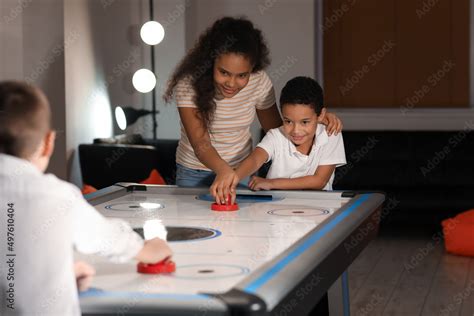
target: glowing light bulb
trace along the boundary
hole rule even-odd
[[[115,110],[115,115],[116,121],[118,125],[121,130],[125,130],[127,126],[127,122],[126,117],[124,111],[121,107],[116,107]]]
[[[149,45],[156,45],[160,43],[163,39],[165,35],[165,32],[163,26],[158,22],[154,21],[150,21],[148,22],[147,22],[141,27],[140,34],[141,37],[144,42]]]
[[[134,73],[132,80],[133,85],[136,90],[142,93],[146,93],[151,91],[155,88],[156,84],[156,78],[152,71],[151,71],[147,69],[140,69]]]

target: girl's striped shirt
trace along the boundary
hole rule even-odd
[[[211,125],[208,129],[212,146],[216,149],[219,154],[231,167],[235,167],[251,153],[252,145],[250,126],[255,118],[256,110],[262,110],[270,108],[275,102],[275,94],[273,86],[269,77],[264,71],[259,71],[251,74],[247,85],[232,98],[214,99],[216,104],[216,108]],[[176,162],[188,168],[203,170],[210,170],[202,164],[196,156],[187,136],[182,123],[181,124],[181,136],[177,150],[176,157]],[[194,101],[195,92],[189,80],[184,79],[178,83],[175,90],[176,101],[178,107],[185,107],[196,108]]]

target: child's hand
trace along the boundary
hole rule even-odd
[[[92,281],[92,279],[95,274],[95,270],[92,266],[85,262],[81,261],[76,261],[74,264],[74,271],[76,279],[77,287],[80,292],[85,291],[89,288]]]
[[[172,251],[165,240],[158,238],[154,238],[149,240],[146,240],[143,247],[140,251],[134,258],[140,262],[152,264],[157,263],[172,256]]]
[[[336,135],[342,131],[343,126],[342,122],[335,114],[326,112],[324,116],[322,121],[319,122],[325,125],[326,125],[326,130],[328,135],[330,136],[334,133]]]
[[[272,188],[272,180],[255,176],[253,176],[249,182],[249,184],[248,184],[250,189],[255,191],[262,190],[271,190]]]
[[[231,199],[230,204],[234,204],[236,196],[235,191],[237,185],[239,181],[239,177],[236,173],[231,167],[227,166],[228,167],[223,169],[223,170],[216,173],[216,177],[213,183],[210,188],[210,193],[215,199],[216,203],[221,204],[227,204],[227,199],[228,195],[231,195]]]

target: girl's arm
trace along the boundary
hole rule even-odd
[[[228,165],[220,156],[214,147],[212,146],[209,133],[203,122],[197,109],[193,108],[178,107],[179,114],[188,138],[196,156],[204,165],[215,172],[220,169]]]
[[[249,187],[253,190],[265,190],[278,189],[289,190],[312,189],[320,190],[325,187],[335,169],[335,165],[321,165],[323,166],[318,166],[314,175],[305,176],[296,178],[286,178],[268,179],[257,177],[253,177],[249,183]]]
[[[343,125],[341,120],[333,113],[326,112],[322,120],[319,120],[319,123],[326,125],[326,129],[328,136],[331,136],[332,134],[336,135],[342,131]]]
[[[193,108],[178,107],[179,114],[188,138],[196,156],[204,165],[216,173],[216,178],[211,188],[211,193],[216,199],[217,203],[225,202],[225,197],[230,193],[229,188],[236,186],[239,180],[233,169],[228,165],[226,161],[221,158],[216,149],[212,146],[208,130],[204,125],[201,117],[197,109]]]

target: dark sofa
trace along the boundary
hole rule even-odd
[[[161,140],[156,142],[139,139],[132,144],[123,143],[105,143],[83,144],[79,145],[79,158],[83,183],[90,185],[97,189],[100,189],[114,184],[118,182],[140,182],[147,178],[152,170],[156,168],[167,184],[175,184],[175,156],[177,145],[177,141],[173,140]]]
[[[402,131],[343,131],[348,165],[337,169],[333,188],[339,190],[384,191],[387,195],[383,217],[384,222],[401,220],[405,223],[413,222],[426,223],[438,223],[445,218],[474,207],[474,134],[467,131],[428,131],[424,132]],[[146,145],[148,154],[140,149],[130,148],[113,164],[113,170],[108,170],[108,174],[115,174],[112,178],[99,182],[109,185],[118,180],[125,181],[132,176],[126,174],[147,174],[152,167],[157,168],[168,184],[175,184],[175,154],[178,140],[146,140],[139,143]],[[107,169],[106,158],[110,158],[120,145],[107,145],[103,158],[95,157],[95,161],[102,161],[101,168],[95,167],[93,172],[85,173],[97,177],[101,169]],[[147,169],[141,172],[130,170],[132,164],[134,169]],[[128,168],[125,173],[114,167]],[[154,166],[147,166],[151,159],[155,161]]]
[[[467,131],[349,131],[343,132],[348,165],[337,169],[333,187],[340,190],[349,189],[365,191],[378,190],[386,192],[387,196],[384,220],[398,220],[428,223],[436,223],[445,218],[474,207],[474,134]]]

